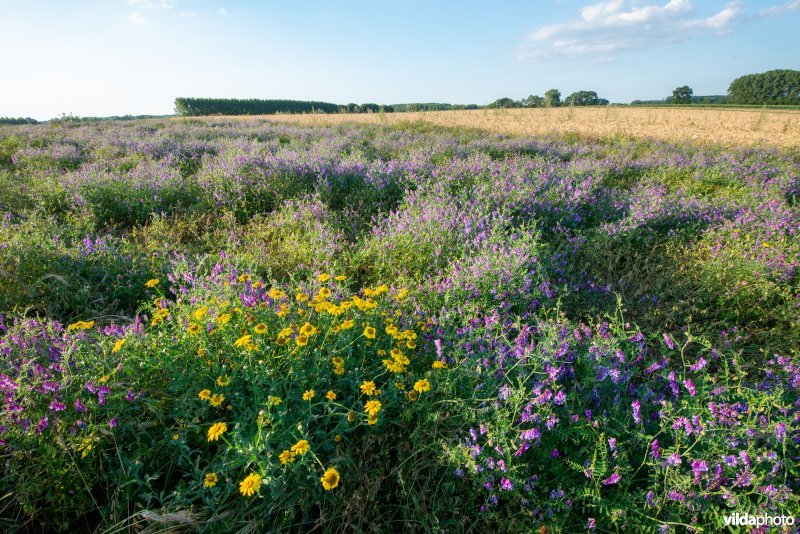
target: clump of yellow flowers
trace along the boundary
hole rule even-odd
[[[418,342],[432,325],[414,313],[413,297],[407,288],[391,288],[385,284],[349,292],[345,276],[322,272],[315,275],[312,281],[292,289],[253,280],[252,275],[239,273],[215,287],[205,287],[172,303],[161,296],[154,303],[151,328],[166,329],[163,334],[182,336],[200,377],[191,395],[201,418],[208,422],[206,441],[216,446],[197,453],[205,456],[201,485],[209,490],[223,483],[236,484],[242,497],[255,497],[262,487],[287,476],[304,481],[314,471],[324,492],[341,486],[341,472],[325,462],[334,458],[331,447],[345,447],[351,437],[381,428],[381,419],[418,407],[422,394],[433,390],[432,373],[448,368],[444,362],[419,354]],[[78,322],[73,329],[90,329],[92,324]],[[112,350],[120,350],[126,339],[122,337]],[[307,473],[298,479],[292,473]]]

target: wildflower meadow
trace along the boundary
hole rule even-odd
[[[800,517],[800,154],[796,148],[735,147],[612,136],[600,140],[568,133],[521,137],[423,123],[310,125],[276,123],[261,119],[197,118],[0,126],[0,529],[9,532],[251,532],[280,531],[595,532],[740,532],[724,521],[733,514]]]

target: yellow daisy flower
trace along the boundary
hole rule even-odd
[[[338,472],[335,468],[331,467],[326,470],[324,474],[320,479],[323,487],[326,491],[332,490],[338,486],[340,480],[340,476]]]
[[[227,430],[227,424],[224,422],[219,422],[214,424],[209,428],[208,433],[207,440],[208,442],[217,441]]]
[[[365,381],[360,385],[360,389],[363,394],[370,396],[375,395],[378,390],[377,389],[376,384],[372,381]]]
[[[365,412],[369,415],[377,415],[381,411],[382,407],[382,403],[377,400],[371,400],[366,402],[364,408]]]
[[[219,479],[217,473],[211,472],[213,473],[207,473],[204,478],[204,487],[209,488],[213,488],[217,484]]]
[[[226,375],[227,376],[221,376],[217,377],[216,382],[220,387],[224,387],[229,385],[231,381],[231,378]]]
[[[288,450],[284,450],[279,454],[279,459],[283,465],[294,462],[296,459],[296,454],[295,454]]]
[[[311,390],[306,390],[302,395],[302,400],[306,401],[310,401],[314,398],[315,394],[314,389],[309,389]]]
[[[251,342],[252,336],[253,335],[244,335],[239,338],[234,342],[234,346],[237,347],[245,347]]]
[[[416,392],[421,393],[425,392],[430,391],[431,387],[430,382],[426,379],[423,379],[416,381],[413,388]]]
[[[160,283],[160,279],[154,278],[149,280],[145,283],[145,287],[152,288],[156,286]]]
[[[304,456],[311,448],[310,444],[306,439],[301,439],[295,444],[291,447],[291,452],[297,455]]]
[[[260,487],[262,480],[260,475],[256,473],[250,473],[244,480],[240,482],[239,489],[240,493],[244,496],[248,497],[252,496],[257,492]]]

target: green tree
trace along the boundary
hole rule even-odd
[[[543,103],[545,107],[556,107],[560,106],[561,102],[561,94],[559,90],[555,89],[549,89],[545,94]]]
[[[672,103],[677,104],[691,104],[692,102],[693,90],[689,86],[683,85],[685,86],[678,87],[673,90]]]
[[[790,70],[773,70],[762,73],[742,76],[733,81],[728,90],[729,102],[737,104],[776,104],[795,105],[800,104],[800,71]]]
[[[531,95],[521,101],[523,107],[532,108],[538,107],[542,107],[544,103],[544,99],[540,96],[536,95]]]
[[[488,107],[493,108],[509,108],[520,107],[518,102],[515,102],[513,99],[506,97],[497,100],[489,105]]]
[[[594,91],[588,91],[582,90],[569,95],[564,101],[564,105],[584,106],[599,105],[600,101],[596,92]]]

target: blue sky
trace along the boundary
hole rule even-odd
[[[800,69],[800,0],[748,1],[637,0],[441,1],[366,2],[362,1],[103,0],[0,0],[0,116],[29,116],[43,120],[68,112],[76,115],[171,114],[175,96],[283,98],[362,103],[440,102],[485,104],[501,97],[521,98],[557,87],[564,96],[578,90],[593,90],[613,102],[664,98],[677,86],[687,84],[698,94],[724,94],[731,80],[739,75],[779,68]]]

